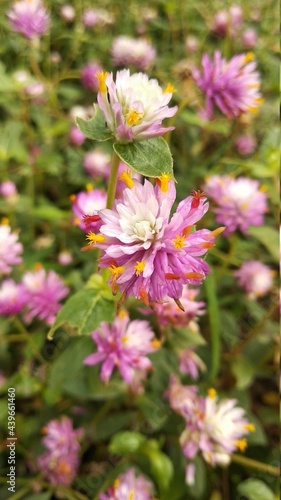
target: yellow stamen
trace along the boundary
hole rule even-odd
[[[185,237],[180,235],[181,234],[177,234],[175,238],[171,241],[173,242],[176,249],[180,249],[184,247],[185,245]]]
[[[172,93],[176,91],[175,87],[169,82],[168,83],[164,91],[164,93]]]
[[[87,191],[90,192],[93,190],[93,185],[91,183],[87,183],[86,186],[85,185]]]
[[[111,265],[111,267],[109,267],[109,271],[112,276],[116,278],[121,274],[123,273],[125,268],[123,266],[119,266]],[[124,314],[125,311],[120,311],[120,314]]]
[[[107,92],[106,79],[109,73],[107,72],[101,71],[96,75],[99,81],[99,90],[102,94],[103,93]]]
[[[162,192],[167,192],[168,190],[168,185],[171,178],[170,174],[164,173],[159,177],[160,183],[160,188]]]
[[[240,439],[235,442],[236,447],[242,452],[244,452],[245,451],[247,447],[247,443],[246,439]]]
[[[101,234],[96,234],[92,232],[89,232],[87,235],[86,240],[87,238],[88,242],[89,245],[98,243],[102,243],[104,242],[106,238]]]
[[[220,227],[210,232],[207,237],[208,237],[208,239],[215,237],[216,237],[220,234],[225,230],[225,227],[223,226],[221,227]]]
[[[255,56],[253,52],[248,52],[245,56],[243,61],[244,63],[245,64],[255,59]]]
[[[113,484],[113,488],[116,489],[119,487],[120,483],[120,479],[118,478],[116,478]]]
[[[40,262],[38,262],[34,264],[34,269],[37,270],[41,270],[43,266],[42,265]]]
[[[261,185],[259,189],[260,192],[266,192],[268,189],[269,188],[265,185]]]
[[[205,242],[201,244],[202,249],[203,248],[208,248],[206,249],[213,247],[214,245],[214,243],[210,242]]]
[[[128,500],[133,500],[135,495],[134,491],[131,491],[129,494]]]
[[[77,217],[76,216],[73,220],[73,222],[75,225],[79,225],[80,223],[80,219]]]
[[[143,261],[137,261],[135,266],[134,267],[136,274],[139,276],[142,271],[143,273],[143,271],[145,267],[145,262]]]
[[[69,196],[69,198],[71,202],[75,202],[76,198],[76,196],[77,195],[73,194]]]
[[[217,393],[217,392],[214,388],[210,388],[209,390],[208,388],[208,396],[212,399],[214,399],[216,397]]]
[[[123,309],[119,311],[118,315],[120,319],[123,319],[128,316],[128,314],[126,310],[124,309]],[[122,270],[121,272],[123,272]]]
[[[1,224],[4,225],[9,225],[9,219],[5,217],[4,216],[1,220]]]
[[[134,182],[131,176],[131,174],[129,170],[125,171],[123,171],[119,177],[119,179],[123,181],[127,186],[128,188],[132,188],[134,186]]]
[[[255,102],[256,106],[250,107],[252,106],[248,107],[248,109],[247,110],[252,113],[256,113],[258,111],[258,107],[262,104],[263,104],[264,100],[263,98],[256,98],[254,102]]]
[[[204,278],[204,275],[200,273],[194,272],[188,272],[190,273],[186,273],[185,276],[188,279],[200,279],[200,280]]]
[[[249,431],[250,432],[254,432],[255,430],[255,425],[253,423],[249,423],[244,425],[244,429]]]
[[[138,124],[143,118],[144,117],[144,113],[136,111],[136,109],[134,108],[130,110],[125,115],[126,119],[126,123],[131,126]]]
[[[154,339],[151,343],[151,347],[152,347],[156,349],[157,349],[161,346],[161,342],[157,339]]]
[[[58,463],[57,468],[57,472],[62,474],[66,475],[70,474],[71,470],[70,466],[66,461],[62,460]]]
[[[129,337],[126,335],[124,336],[123,336],[121,341],[123,342],[121,343],[126,343]]]

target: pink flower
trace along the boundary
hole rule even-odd
[[[22,263],[22,259],[20,255],[23,249],[22,243],[18,242],[18,234],[12,231],[10,226],[6,224],[0,224],[0,273],[6,274],[10,274],[12,270],[12,266]]]
[[[191,35],[186,37],[185,44],[186,51],[189,53],[193,53],[197,51],[198,49],[198,39],[195,37]]]
[[[101,68],[100,64],[95,61],[92,61],[82,68],[81,73],[81,80],[84,87],[88,89],[92,90],[96,92],[99,90],[99,82],[98,77],[97,75],[101,72],[102,68]]]
[[[99,210],[106,207],[106,201],[107,197],[106,192],[98,189],[89,189],[89,191],[81,192],[76,195],[72,195],[71,198],[73,202],[72,206],[72,210],[75,214],[74,223],[79,226],[82,230],[86,232],[99,230],[102,222],[98,213]]]
[[[200,284],[209,271],[209,267],[202,257],[213,244],[215,237],[222,229],[211,232],[205,228],[191,233],[192,226],[201,219],[208,209],[208,204],[205,197],[200,192],[196,192],[181,202],[171,220],[169,221],[170,211],[175,200],[176,193],[174,183],[167,174],[163,174],[159,180],[160,185],[153,186],[149,181],[145,180],[144,186],[124,172],[122,178],[129,187],[123,190],[122,199],[116,200],[113,210],[106,209],[99,211],[102,223],[99,234],[89,233],[88,237],[89,243],[85,250],[97,247],[103,249],[99,266],[108,268],[111,274],[110,283],[115,294],[119,286],[123,296],[132,296],[142,299],[147,305],[151,302],[162,302],[170,297],[176,300],[178,304],[185,284]]]
[[[171,100],[174,89],[169,83],[165,92],[163,92],[156,79],[149,79],[147,75],[143,73],[136,73],[131,76],[129,70],[125,69],[117,72],[116,77],[116,82],[114,82],[112,73],[109,74],[102,72],[98,75],[100,84],[99,91],[97,98],[98,104],[103,114],[108,127],[119,143],[126,143],[135,140],[142,140],[158,136],[165,134],[169,130],[173,130],[175,127],[162,127],[162,123],[163,119],[173,116],[177,110],[177,106],[169,109],[168,104]]]
[[[257,43],[257,39],[258,39],[256,30],[252,28],[248,28],[243,32],[242,37],[242,42],[245,48],[249,49],[255,47]]]
[[[201,451],[204,459],[207,463],[213,466],[217,464],[223,466],[228,465],[231,459],[231,454],[237,450],[244,451],[247,445],[245,437],[249,432],[254,431],[254,425],[250,423],[245,416],[245,410],[236,406],[237,401],[234,399],[227,399],[219,400],[214,389],[208,390],[208,396],[204,398],[199,396],[193,400],[193,404],[186,405],[184,416],[186,424],[185,429],[180,437],[180,443],[184,454],[188,460],[193,460],[199,451]]]
[[[184,311],[180,310],[173,300],[168,298],[167,301],[162,304],[155,304],[155,312],[158,320],[162,325],[171,324],[175,326],[175,327],[186,326],[191,320],[196,319],[197,316],[204,314],[205,311],[201,309],[205,306],[205,303],[201,301],[197,302],[195,299],[199,292],[199,290],[189,288],[187,285],[184,285],[182,295],[180,300],[183,307]]]
[[[233,273],[238,280],[239,286],[246,291],[250,299],[254,299],[257,297],[263,296],[269,292],[272,287],[273,283],[273,279],[274,273],[270,268],[261,262],[254,260],[244,262],[239,270]]]
[[[214,200],[218,207],[213,210],[216,215],[216,222],[226,225],[225,236],[226,236],[239,229],[245,234],[250,225],[258,226],[263,224],[264,214],[267,210],[267,198],[265,193],[261,189],[257,181],[244,177],[240,177],[235,179],[227,175],[221,176],[215,175],[208,179],[204,187],[205,192]]]
[[[75,125],[71,127],[69,135],[69,139],[71,143],[78,146],[82,145],[85,142],[86,138],[86,137]]]
[[[99,21],[97,13],[95,9],[89,8],[90,9],[86,9],[83,13],[82,20],[85,27],[92,27],[96,25]]]
[[[242,23],[243,19],[243,12],[240,6],[233,4],[228,11],[222,10],[216,13],[212,23],[211,30],[219,36],[223,37],[227,35],[227,33],[230,37],[234,37],[237,35],[237,31],[240,27]]]
[[[174,411],[182,416],[192,408],[193,408],[197,397],[198,390],[197,386],[185,386],[181,384],[177,376],[173,375],[170,378],[169,387],[167,393],[163,395],[168,398],[170,406]]]
[[[147,40],[143,39],[135,39],[129,36],[121,35],[114,39],[111,51],[114,66],[122,66],[124,67],[132,65],[138,70],[145,71],[149,69],[153,63],[156,57],[156,50]]]
[[[14,315],[21,311],[26,302],[26,298],[24,293],[23,284],[16,284],[13,279],[8,279],[3,281],[0,287],[0,315],[3,316]]]
[[[74,21],[75,17],[75,10],[73,6],[68,4],[64,5],[62,5],[60,9],[60,13],[65,22],[70,23]]]
[[[202,62],[202,69],[194,68],[193,73],[194,80],[205,95],[206,99],[206,106],[203,111],[207,120],[214,116],[214,105],[227,117],[231,119],[239,117],[243,113],[252,112],[256,112],[262,101],[260,90],[260,76],[256,69],[256,64],[252,53],[236,55],[230,61],[226,61],[222,56],[220,52],[215,51],[213,62],[207,53],[203,55]]]
[[[188,374],[191,378],[195,380],[198,379],[199,375],[199,370],[204,371],[206,370],[206,366],[196,353],[191,349],[187,349],[182,352],[181,353],[179,357],[180,365],[179,370],[180,368],[181,373],[186,374]]]
[[[131,468],[125,473],[120,476],[115,480],[114,485],[109,488],[106,493],[99,493],[99,500],[152,500],[152,495],[153,485],[141,474],[137,477],[133,468]]]
[[[235,146],[238,152],[241,156],[247,156],[253,153],[255,150],[257,146],[257,142],[254,136],[248,135],[242,135],[237,138],[235,142]]]
[[[116,318],[112,324],[102,322],[97,330],[92,333],[92,337],[97,346],[98,351],[85,358],[84,363],[87,365],[92,365],[103,362],[101,373],[101,380],[108,383],[115,365],[122,377],[129,385],[133,382],[135,371],[145,371],[152,366],[151,362],[145,355],[156,350],[159,346],[159,342],[154,338],[154,334],[148,322],[139,320],[130,321],[128,315],[122,311]]]
[[[50,22],[49,15],[44,5],[41,0],[17,0],[7,14],[10,23],[13,30],[21,34],[30,40],[42,36],[47,32]]]
[[[51,484],[57,484],[70,485],[76,476],[79,464],[79,458],[80,446],[79,441],[84,433],[82,429],[73,430],[72,422],[68,417],[64,416],[59,420],[51,420],[44,429],[45,436],[43,439],[43,443],[47,451],[38,457],[38,467]]]
[[[26,272],[23,277],[24,290],[27,298],[26,300],[27,312],[24,319],[29,322],[35,317],[36,317],[50,325],[54,322],[57,314],[61,307],[59,301],[61,300],[68,294],[69,290],[57,274],[52,269],[48,273],[43,269],[38,269],[37,271],[31,272]]]
[[[7,198],[11,198],[15,196],[17,193],[17,189],[15,183],[9,180],[5,181],[3,181],[0,185],[0,194],[5,197]]]
[[[86,171],[90,176],[94,178],[97,176],[101,176],[105,179],[108,180],[110,172],[110,156],[102,151],[98,150],[93,150],[85,154],[83,161],[83,165]]]
[[[63,250],[58,254],[57,259],[60,265],[65,266],[66,266],[72,263],[73,261],[73,257],[71,253],[67,250]]]

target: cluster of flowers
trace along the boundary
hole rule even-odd
[[[247,445],[245,437],[249,432],[254,431],[254,425],[248,421],[242,408],[236,406],[237,402],[235,399],[219,399],[214,389],[209,389],[207,397],[203,397],[199,395],[197,386],[183,386],[176,376],[172,376],[167,396],[172,409],[184,418],[186,427],[180,437],[180,443],[184,454],[189,461],[186,471],[186,479],[189,484],[193,484],[194,478],[195,468],[192,461],[200,451],[204,459],[207,463],[213,466],[220,465],[224,466],[229,464],[231,459],[231,454],[237,450],[244,451]]]
[[[24,310],[24,320],[29,323],[35,316],[48,324],[52,324],[60,307],[59,301],[67,295],[69,290],[57,274],[52,269],[48,272],[39,266],[35,271],[26,271],[23,275],[21,283],[17,283],[11,278],[3,279],[0,288],[0,315],[7,316],[16,314]],[[22,262],[21,254],[23,250],[23,246],[18,240],[18,234],[12,231],[10,225],[1,223],[0,226],[0,274],[7,276],[12,272],[13,266],[21,264]]]
[[[80,446],[79,442],[84,434],[82,429],[73,430],[72,422],[67,416],[63,416],[58,420],[51,420],[43,430],[44,434],[43,443],[46,449],[44,453],[38,457],[37,465],[40,470],[51,484],[55,484],[70,485],[75,477],[79,466],[79,458]]]
[[[127,470],[124,474],[120,475],[114,482],[113,486],[109,487],[106,493],[99,493],[99,500],[123,500],[127,499],[134,500],[153,500],[152,494],[153,490],[153,486],[151,482],[146,479],[144,475],[140,474],[136,476],[135,470],[132,468]]]
[[[229,7],[229,10],[222,10],[218,11],[212,20],[210,28],[212,32],[221,37],[225,37],[228,36],[232,38],[236,38],[240,35],[239,31],[241,31],[243,20],[243,13],[242,8],[238,5],[234,4]],[[241,39],[243,46],[247,48],[252,48],[256,46],[257,40],[257,33],[255,29],[251,27],[247,27],[241,34]],[[254,16],[254,12],[252,15]]]

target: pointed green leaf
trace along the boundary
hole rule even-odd
[[[94,117],[89,120],[84,120],[78,117],[77,117],[75,121],[77,126],[82,133],[87,137],[93,140],[100,141],[100,142],[109,140],[112,136],[111,132],[106,125],[103,113],[97,105],[95,107],[95,113]]]
[[[160,176],[164,173],[168,174],[174,179],[173,170],[173,161],[169,147],[163,138],[159,137],[154,138],[142,141],[136,141],[126,144],[114,143],[113,148],[121,160],[137,172],[145,176],[154,178]]]
[[[115,312],[114,302],[101,295],[99,290],[91,288],[92,289],[84,289],[76,293],[70,297],[59,312],[54,324],[48,334],[48,338],[51,339],[58,328],[66,325],[71,332],[72,333],[80,335],[86,335],[91,333],[98,326],[101,321],[113,321]]]
[[[249,500],[275,500],[276,498],[272,490],[263,482],[257,479],[247,479],[241,483],[238,487],[238,492],[242,495]]]
[[[124,455],[138,452],[141,446],[146,441],[146,437],[138,432],[130,431],[122,431],[115,434],[110,443],[109,447],[109,451],[114,454]]]

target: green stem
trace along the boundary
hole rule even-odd
[[[211,358],[212,362],[210,374],[210,382],[214,381],[218,373],[220,364],[220,340],[219,317],[219,310],[216,292],[215,279],[212,270],[211,273],[207,278],[204,283],[206,292],[207,300],[207,307],[210,324],[211,338]]]
[[[117,183],[118,175],[118,169],[120,160],[115,151],[113,151],[111,163],[111,168],[109,181],[107,195],[107,201],[106,208],[112,209],[115,198],[116,187]]]
[[[18,500],[24,497],[30,490],[30,488],[28,487],[24,487],[10,497],[9,496],[10,500]]]
[[[263,463],[240,455],[234,454],[231,456],[232,462],[233,462],[241,465],[259,470],[272,475],[279,476],[280,472],[279,468],[266,464]]]

